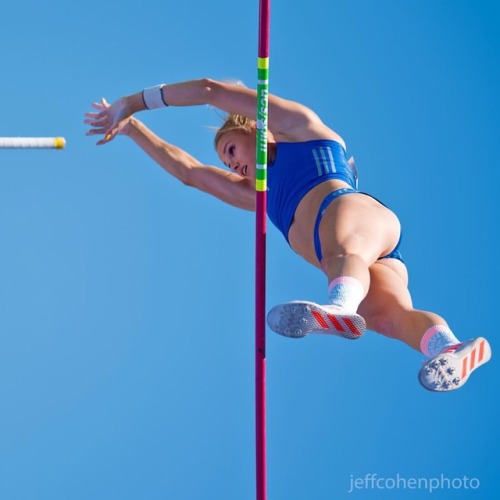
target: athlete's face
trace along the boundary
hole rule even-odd
[[[231,169],[231,171],[243,177],[248,177],[255,180],[256,161],[255,140],[255,134],[240,130],[232,130],[222,135],[217,145],[217,152],[219,157],[224,164]]]

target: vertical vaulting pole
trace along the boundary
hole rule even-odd
[[[266,301],[265,297],[266,287],[266,214],[267,192],[267,154],[268,100],[270,9],[270,0],[259,0],[259,32],[258,55],[257,108],[256,159],[257,168],[256,173],[256,276],[255,299],[255,365],[256,427],[256,500],[265,500],[267,496],[266,457],[266,340],[265,331]]]

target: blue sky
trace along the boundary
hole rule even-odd
[[[0,151],[0,500],[254,499],[254,215],[228,207],[171,179],[125,137],[98,149],[86,134],[82,116],[102,95],[110,101],[153,84],[201,77],[238,78],[253,87],[256,76],[258,2],[145,1],[140,4],[92,0],[79,4],[50,0],[43,3],[28,1],[3,5],[0,19],[1,101],[0,136],[66,136],[65,151]],[[444,315],[460,339],[486,335],[495,355],[459,392],[431,395],[419,386],[416,375],[424,357],[404,345],[369,332],[355,344],[318,336],[296,341],[267,333],[268,498],[284,500],[327,500],[335,498],[491,498],[497,487],[499,445],[495,314],[498,294],[498,174],[500,89],[500,8],[496,2],[465,0],[372,1],[322,0],[315,2],[272,1],[270,91],[307,104],[344,137],[360,171],[360,187],[383,200],[397,212],[404,226],[404,251],[415,305]],[[268,226],[268,306],[292,299],[326,300],[326,279],[292,252],[276,230]],[[209,164],[218,164],[209,127],[221,123],[213,109],[198,107],[155,111],[139,115],[156,132]],[[421,485],[443,476],[441,490],[403,488],[401,480],[421,479]],[[349,494],[352,480],[370,475],[387,480],[377,490],[367,481]],[[389,488],[400,477],[400,488]]]

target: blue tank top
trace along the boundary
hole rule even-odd
[[[355,171],[347,161],[345,148],[339,143],[332,140],[313,140],[299,143],[277,143],[275,160],[268,165],[268,172],[267,214],[274,225],[278,228],[288,241],[288,234],[297,206],[306,194],[313,188],[326,180],[335,179],[341,180],[349,184],[353,188],[357,188],[357,179]]]

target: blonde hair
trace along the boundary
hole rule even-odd
[[[256,127],[256,122],[252,119],[242,115],[231,113],[225,120],[223,124],[217,131],[214,140],[214,145],[216,149],[218,144],[223,135],[231,131],[236,130],[241,131],[247,133],[251,133],[255,131]]]

